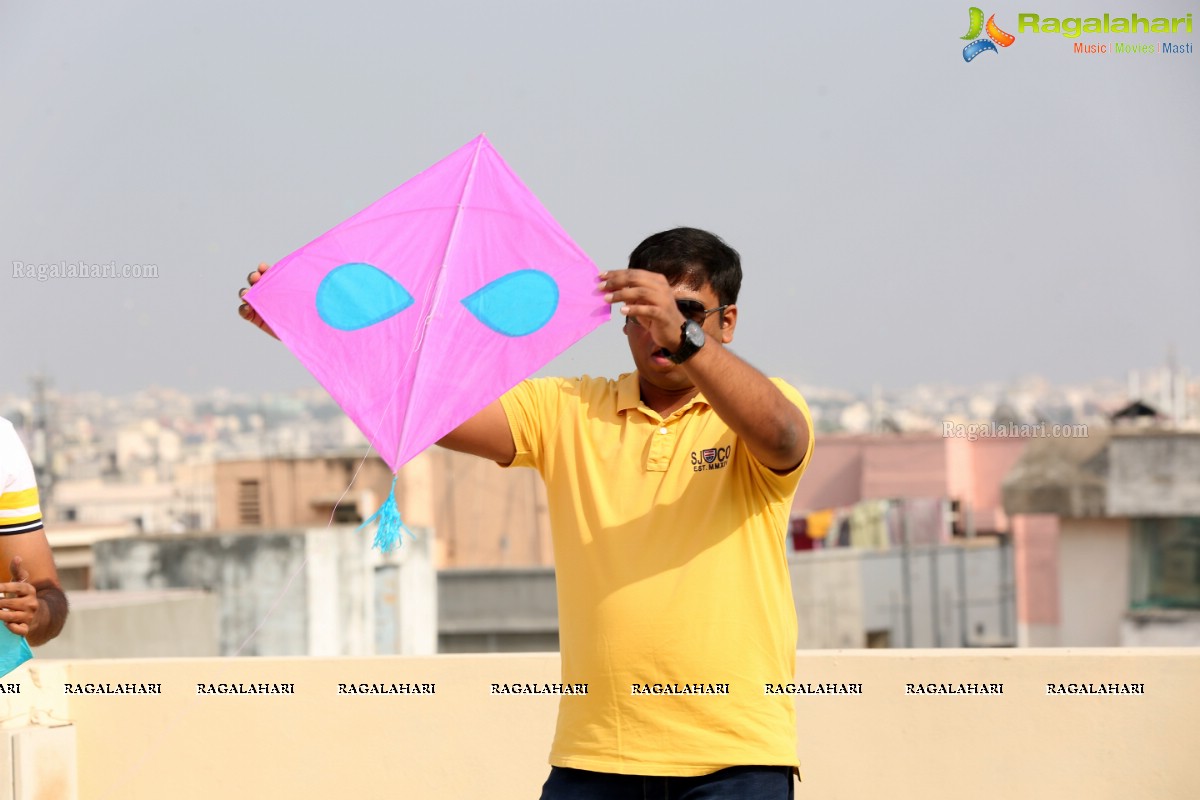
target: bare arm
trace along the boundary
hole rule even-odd
[[[457,451],[467,453],[491,460],[505,466],[512,463],[516,455],[516,449],[506,415],[498,399],[437,442],[441,446]]]
[[[787,471],[799,465],[808,450],[811,432],[803,414],[768,378],[724,346],[731,341],[736,320],[736,307],[730,306],[723,314],[705,322],[706,344],[680,367],[697,390],[702,392],[714,410],[736,433],[760,462],[777,471]],[[681,344],[681,327],[685,319],[676,306],[674,290],[661,274],[639,270],[616,270],[600,275],[606,301],[625,304],[620,312],[636,317],[640,325],[648,330],[657,346],[674,353]]]
[[[704,346],[691,358],[681,365],[723,421],[734,430],[760,462],[779,472],[789,471],[799,465],[807,452],[811,433],[802,412],[764,375],[721,344],[715,337],[709,336]]]

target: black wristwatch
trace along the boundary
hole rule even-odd
[[[682,364],[696,353],[705,344],[706,336],[700,324],[688,318],[681,327],[682,339],[679,347],[674,353],[668,354],[669,360],[676,364]]]

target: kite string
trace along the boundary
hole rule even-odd
[[[144,770],[150,759],[164,748],[173,735],[200,707],[198,694],[187,707],[176,714],[155,738],[156,744],[144,750],[140,759],[128,769],[122,779],[109,786],[105,797],[112,797],[116,795]],[[292,572],[264,615],[229,658],[236,660],[257,636],[279,607],[283,599],[290,591],[297,578],[307,567],[312,555],[307,552],[300,565]],[[366,449],[347,485],[334,504],[325,527],[326,532],[332,528],[338,508],[353,487],[374,448],[373,444],[395,400],[396,392],[395,387],[367,444]],[[224,670],[219,670],[217,677],[222,678],[228,675],[234,666],[234,661],[230,660]],[[414,344],[405,360],[405,369],[419,348],[419,344]],[[389,494],[389,500],[394,501],[394,497]]]
[[[432,287],[427,288],[424,298],[426,313],[400,371],[402,375],[418,354],[423,343],[443,287],[443,280],[451,249],[457,234],[467,192],[474,178],[479,152],[477,148],[458,207],[437,279]],[[399,385],[394,385],[384,408],[367,443],[367,447],[347,485],[333,505],[325,530],[331,530],[339,507],[354,485],[373,449],[379,433],[394,403]],[[229,658],[237,659],[272,617],[298,577],[306,568],[312,556],[306,552],[305,558],[289,577],[263,617]],[[145,749],[140,760],[127,771],[124,778],[111,788],[120,789],[144,769],[148,759],[164,747],[170,736],[156,737],[157,746]],[[181,711],[165,729],[164,734],[173,733],[199,706],[195,697],[189,708]],[[397,475],[393,479],[392,490],[384,504],[395,503],[394,493]],[[230,664],[223,674],[232,669],[232,662],[226,662]],[[401,520],[399,524],[403,530],[408,530]],[[371,519],[381,515],[379,511]]]
[[[275,612],[283,598],[287,594],[296,578],[307,565],[311,558],[311,554],[306,553],[305,557],[299,567],[292,573],[266,613],[258,624],[237,649],[231,657],[237,658],[245,648],[257,635],[262,628]],[[355,483],[373,448],[369,441],[367,448],[348,484],[333,505],[330,516],[325,528],[328,532],[332,527],[340,504],[345,498]]]
[[[111,797],[117,794],[145,769],[145,764],[165,746],[174,732],[200,708],[198,694],[187,707],[176,714],[155,738],[156,745],[144,750],[139,760],[127,770],[122,779],[110,786],[104,797]],[[261,620],[229,658],[236,659],[255,638],[277,610],[284,597],[290,592],[296,578],[306,569],[312,554],[306,553],[305,557],[288,578]],[[367,448],[348,484],[334,505],[324,530],[332,529],[337,510],[355,483],[373,448],[368,441]],[[226,667],[217,674],[218,682],[230,673],[234,666],[232,660],[226,662]]]

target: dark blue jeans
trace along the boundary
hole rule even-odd
[[[707,775],[691,777],[636,776],[554,767],[542,789],[541,800],[794,800],[793,769],[788,767],[742,766],[727,768]]]

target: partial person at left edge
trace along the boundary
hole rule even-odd
[[[0,584],[0,619],[11,632],[24,637],[31,646],[45,644],[61,632],[68,613],[67,599],[60,584],[51,549],[45,534],[33,466],[25,448],[12,424],[0,416],[0,576],[8,579]]]

